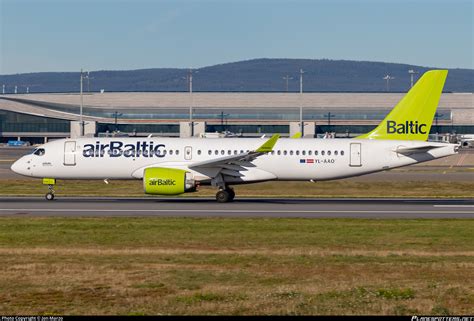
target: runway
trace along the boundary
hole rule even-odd
[[[402,218],[406,219],[433,218],[467,218],[474,219],[474,200],[455,199],[451,200],[419,199],[313,199],[241,198],[231,203],[221,204],[210,198],[76,198],[60,197],[53,201],[47,201],[39,197],[35,198],[25,197],[5,197],[0,199],[0,216],[50,216],[73,217],[105,217],[109,216],[160,217],[223,217],[236,218],[240,217],[281,218],[368,218],[387,219]]]

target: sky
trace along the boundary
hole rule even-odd
[[[164,1],[138,0],[134,1],[104,0],[0,0],[0,74],[8,74],[47,71],[120,70],[151,68],[198,68],[222,63],[259,58],[278,58],[339,59],[404,63],[432,67],[459,68],[473,68],[473,0],[325,0],[304,1],[300,0],[184,0]]]

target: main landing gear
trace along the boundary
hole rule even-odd
[[[225,189],[219,189],[219,190],[216,194],[216,200],[220,203],[232,202],[234,200],[235,194],[234,190],[233,189],[229,187],[225,187]]]

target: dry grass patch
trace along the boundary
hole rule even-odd
[[[362,220],[340,219],[313,220],[305,219],[234,219],[92,218],[23,218],[0,218],[0,313],[5,314],[233,314],[282,314],[286,315],[331,314],[469,314],[474,304],[474,241],[472,237],[473,220]]]

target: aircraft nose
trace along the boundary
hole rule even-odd
[[[16,173],[20,174],[20,167],[21,167],[19,163],[19,160],[15,161],[11,166],[11,170]]]
[[[11,166],[11,170],[16,173],[22,175],[27,175],[27,172],[26,163],[25,163],[23,158],[20,158],[20,159],[14,162]]]

